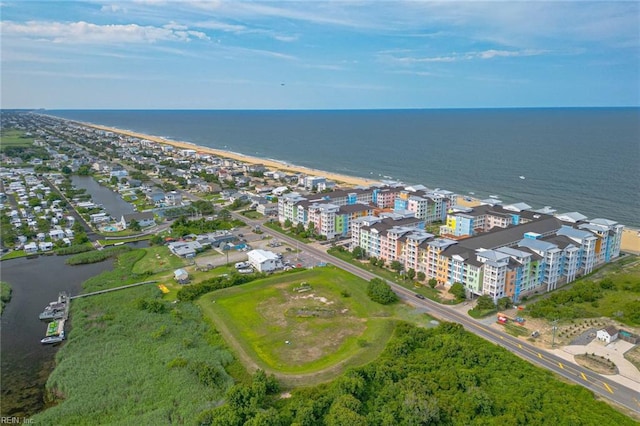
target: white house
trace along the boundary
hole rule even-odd
[[[255,249],[250,251],[247,253],[248,261],[257,271],[262,272],[270,272],[279,269],[283,267],[282,263],[279,257],[275,253],[268,251],[259,249]]]
[[[183,284],[188,282],[189,278],[187,271],[181,268],[174,271],[174,279],[180,283]]]
[[[603,341],[608,344],[614,341],[618,338],[618,330],[613,326],[609,326],[605,328],[597,331],[597,339],[601,341]]]
[[[40,251],[49,251],[53,249],[53,243],[44,241],[38,244]]]
[[[38,249],[38,247],[36,243],[34,242],[29,243],[24,245],[24,250],[26,254],[30,254],[37,253]]]

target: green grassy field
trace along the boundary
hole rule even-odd
[[[305,383],[325,380],[340,373],[345,367],[363,364],[372,360],[381,352],[392,333],[397,319],[407,319],[426,324],[430,318],[413,312],[403,305],[383,306],[371,301],[366,294],[367,282],[334,267],[326,267],[294,273],[274,276],[245,285],[212,292],[202,297],[198,303],[207,317],[211,318],[230,344],[236,348],[244,362],[276,374],[286,383],[293,381],[300,375],[314,375],[317,379],[306,377]],[[302,283],[307,283],[311,288],[301,293],[294,290]]]
[[[167,271],[171,271],[183,267],[185,263],[184,259],[183,259],[171,254],[166,246],[154,246],[145,249],[145,256],[133,266],[133,272],[139,274],[150,272],[154,274]]]
[[[15,130],[8,130],[0,132],[0,136],[1,143],[0,146],[0,150],[3,150],[9,147],[28,147],[32,145],[34,140],[32,137],[25,137],[23,131]]]

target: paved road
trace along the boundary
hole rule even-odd
[[[631,389],[576,364],[568,363],[563,359],[535,346],[529,344],[510,335],[491,328],[476,321],[467,315],[458,312],[446,306],[427,299],[423,300],[416,298],[413,292],[393,282],[387,281],[401,299],[417,307],[424,308],[430,314],[442,320],[459,323],[467,330],[493,343],[503,347],[524,359],[534,364],[552,371],[576,384],[583,386],[597,394],[614,402],[630,410],[640,413],[640,386],[635,389]],[[381,277],[343,261],[309,245],[305,245],[304,250],[318,259],[334,265],[366,280]],[[277,238],[286,243],[294,246],[298,243],[292,238],[262,226],[261,228],[265,233]],[[251,226],[262,225],[261,221],[250,220],[232,211],[233,216],[244,221]]]

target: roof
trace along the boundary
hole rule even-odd
[[[567,212],[569,213],[558,214],[555,216],[559,219],[563,221],[576,223],[577,222],[587,219],[587,217],[578,212]]]
[[[558,230],[557,234],[561,236],[565,236],[569,238],[574,239],[582,240],[591,237],[595,237],[592,233],[583,230],[577,229],[564,225]]]
[[[247,256],[257,262],[262,263],[269,260],[278,260],[278,257],[274,252],[258,249],[247,252]]]
[[[123,215],[124,219],[126,222],[130,222],[132,220],[140,221],[143,220],[150,220],[154,219],[154,215],[153,212],[136,212],[138,213],[125,214]]]
[[[473,249],[483,248],[488,249],[493,249],[508,245],[514,245],[520,241],[526,232],[534,232],[543,235],[549,235],[560,229],[562,225],[560,221],[553,217],[548,217],[535,221],[524,224],[493,231],[488,233],[460,240],[459,244],[465,247]]]

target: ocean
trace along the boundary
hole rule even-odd
[[[591,218],[604,217],[636,228],[640,227],[640,108],[533,108],[525,109],[370,110],[277,111],[163,110],[51,110],[44,113],[69,119],[103,125],[289,163],[344,174],[374,179],[392,178],[408,184],[422,184],[430,188],[440,188],[481,198],[496,194],[504,203],[524,202],[535,208],[550,206],[560,212],[577,211]]]

